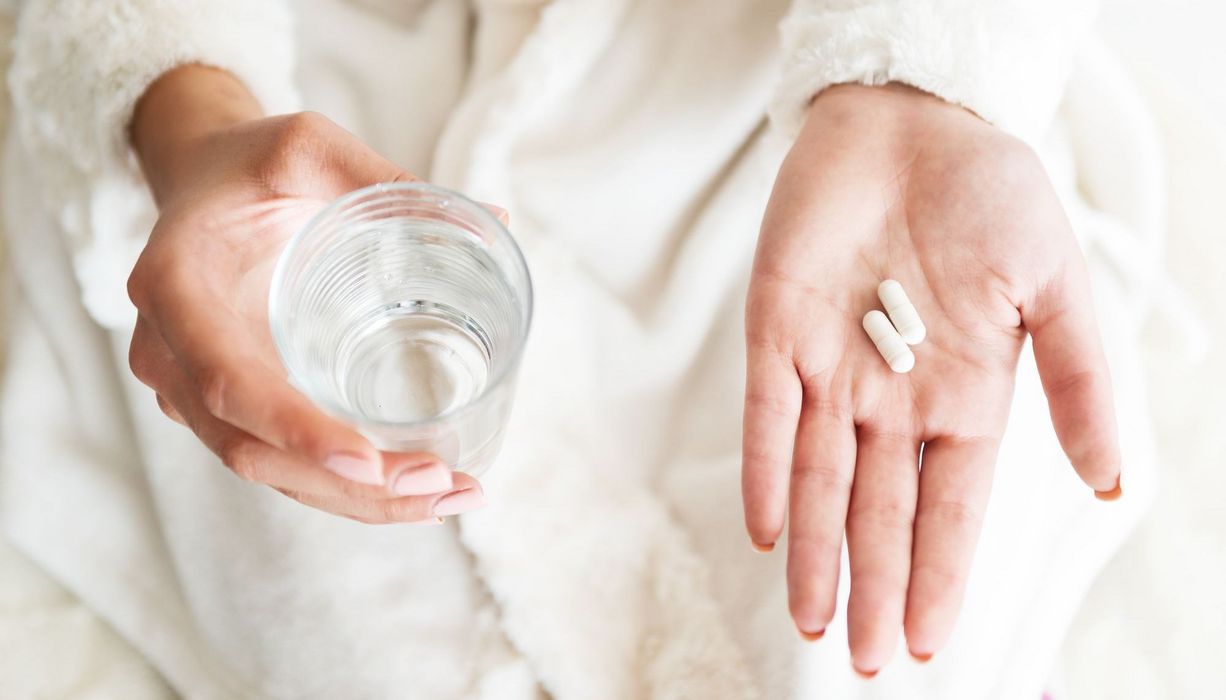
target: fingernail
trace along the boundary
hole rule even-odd
[[[1114,488],[1108,491],[1095,491],[1095,497],[1102,501],[1114,501],[1120,498],[1122,494],[1119,477],[1118,477]]]
[[[324,464],[325,468],[342,477],[354,482],[373,485],[382,485],[383,481],[381,464],[362,455],[350,453],[338,453],[328,457]]]
[[[453,479],[451,470],[441,463],[436,462],[426,465],[406,469],[397,476],[392,484],[392,492],[399,496],[427,495],[449,491],[453,486]]]
[[[878,673],[879,669],[869,672],[863,671],[857,668],[853,664],[853,671],[859,676],[864,679],[871,679],[875,677]]]
[[[909,651],[908,652],[911,656],[915,660],[920,663],[927,663],[933,657],[933,653],[919,654]]]
[[[434,505],[433,514],[439,517],[456,515],[477,509],[487,504],[484,494],[479,488],[470,487],[465,489],[451,493],[439,499]]]
[[[757,551],[761,553],[768,553],[774,550],[775,544],[774,542],[763,544],[756,542],[751,540],[751,544],[753,548]]]
[[[800,635],[805,641],[814,642],[821,639],[824,635],[826,630],[824,628],[816,632],[806,632],[805,630],[797,628]]]

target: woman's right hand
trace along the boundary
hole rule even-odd
[[[171,71],[153,84],[139,103],[131,136],[161,215],[128,281],[129,294],[139,313],[130,350],[131,371],[156,392],[159,405],[168,416],[188,427],[241,478],[269,485],[305,505],[368,523],[434,521],[484,505],[484,495],[477,480],[455,472],[431,454],[382,454],[354,429],[324,414],[287,382],[268,329],[267,302],[272,270],[285,241],[314,213],[341,194],[375,183],[414,179],[326,118],[310,113],[265,118],[246,88],[228,72],[191,65]]]

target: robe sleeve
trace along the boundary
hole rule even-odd
[[[1004,130],[1032,143],[1037,141],[1055,116],[1075,54],[1096,15],[1098,0],[796,0],[782,25],[784,70],[770,108],[773,125],[791,139],[800,131],[810,100],[828,86],[847,82],[876,85],[892,82],[905,83],[965,107]]]
[[[298,99],[293,84],[294,44],[291,8],[286,0],[23,0],[20,10],[8,80],[13,104],[12,119],[31,175],[37,179],[44,203],[63,229],[88,309],[104,324],[128,315],[122,293],[117,303],[113,287],[125,279],[148,232],[151,204],[128,140],[128,127],[136,102],[156,77],[177,66],[196,63],[227,69],[243,81],[270,114],[295,109]]]

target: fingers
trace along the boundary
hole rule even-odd
[[[1119,495],[1120,453],[1109,372],[1095,320],[1088,278],[1084,263],[1078,254],[1077,261],[1037,295],[1031,306],[1023,309],[1023,321],[1032,335],[1035,356],[1054,427],[1062,447],[1082,480],[1103,497],[1111,498]]]
[[[821,635],[834,615],[844,528],[856,459],[856,437],[850,412],[836,403],[810,398],[808,389],[797,432],[792,464],[788,543],[787,576],[790,610],[797,627],[806,638],[815,639]]]
[[[442,518],[478,509],[486,504],[484,493],[479,483],[473,477],[456,472],[454,486],[450,491],[443,493],[378,500],[344,499],[314,494],[287,492],[290,497],[308,506],[354,519],[364,523],[381,524],[427,522],[441,522]]]
[[[208,286],[180,281],[174,295],[176,309],[156,308],[159,334],[195,389],[205,410],[214,417],[273,446],[324,467],[345,478],[361,483],[379,485],[383,484],[383,466],[378,452],[364,437],[345,424],[324,414],[303,395],[289,385],[280,372],[273,371],[253,349],[260,345],[246,336],[241,322],[230,317],[199,292]]]
[[[298,493],[315,494],[344,499],[384,499],[395,496],[431,494],[452,490],[452,472],[437,456],[425,453],[385,453],[380,460],[384,471],[380,482],[387,486],[368,485],[356,482],[324,469],[318,464],[280,450],[219,419],[206,408],[193,383],[175,363],[171,351],[144,319],[137,322],[130,358],[133,370],[141,380],[156,391],[159,405],[168,416],[186,426],[231,469],[242,478]]]
[[[799,378],[791,362],[776,350],[751,341],[748,350],[747,383],[743,422],[742,490],[746,523],[749,535],[756,548],[766,552],[773,547],[783,527],[788,497],[790,463],[801,403],[801,388]]]
[[[463,495],[479,491],[479,485],[468,475],[456,474],[430,454],[387,454],[384,462],[389,468],[388,488],[356,483],[277,449],[201,411],[196,411],[191,423],[198,437],[239,477],[252,482],[269,485],[303,503],[331,513],[373,523],[416,522],[468,511],[484,504],[484,499]],[[440,505],[452,504],[449,509]]]
[[[915,513],[918,476],[919,442],[907,435],[876,431],[862,427],[859,432],[854,483],[846,526],[851,574],[851,590],[848,605],[848,631],[853,665],[861,674],[874,675],[891,658],[903,623],[910,568],[913,518]]]
[[[915,519],[911,569],[904,626],[910,652],[918,659],[925,660],[942,647],[949,637],[957,617],[988,500],[999,440],[992,438],[962,438],[944,437],[924,443],[918,503]]]

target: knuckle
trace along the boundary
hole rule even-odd
[[[359,502],[366,502],[387,500],[391,498],[391,494],[382,487],[359,483],[338,476],[331,481],[335,484],[334,490],[337,496],[348,501]]]
[[[816,392],[806,392],[805,409],[827,417],[843,424],[851,424],[854,418],[852,406],[850,400],[846,399],[824,397]]]
[[[213,416],[223,420],[227,410],[228,398],[232,389],[232,382],[228,373],[218,368],[206,368],[199,371],[196,377],[196,383],[204,408]]]
[[[317,456],[323,454],[326,448],[324,432],[318,423],[290,408],[277,407],[274,411],[277,418],[279,437],[287,451],[313,459]],[[342,480],[347,484],[354,483],[347,480]]]
[[[128,360],[130,371],[144,385],[153,387],[154,381],[154,364],[145,344],[139,336],[135,335],[129,347]]]
[[[745,399],[746,410],[778,417],[791,416],[797,409],[795,400],[776,392],[755,388],[747,391]]]
[[[959,531],[972,531],[977,530],[982,519],[982,513],[965,502],[952,500],[943,500],[925,505],[917,516],[927,521],[934,521],[942,530],[953,529]]]
[[[413,522],[424,518],[417,498],[408,497],[406,498],[389,499],[380,502],[376,509],[381,519],[390,522]]]
[[[837,494],[847,494],[851,492],[853,481],[852,474],[826,465],[803,462],[796,465],[793,471],[793,479],[797,488]]]
[[[221,448],[220,455],[223,463],[240,478],[246,481],[257,483],[263,483],[266,473],[265,464],[253,453],[248,440],[233,440]]]
[[[281,117],[274,134],[272,148],[274,155],[292,161],[311,152],[318,142],[320,135],[332,128],[332,122],[320,113],[311,111],[304,111]]]
[[[167,282],[174,282],[178,276],[178,268],[183,266],[177,265],[174,248],[150,243],[141,253],[128,276],[126,283],[126,291],[131,302],[140,312],[151,312],[156,305],[159,296],[170,290]]]
[[[285,129],[289,134],[307,139],[316,134],[331,127],[333,122],[321,113],[313,110],[304,110],[285,117]]]
[[[848,524],[849,530],[853,529],[870,528],[877,531],[889,531],[900,532],[905,531],[909,534],[913,525],[914,517],[913,507],[899,502],[884,502],[854,507],[849,511]]]
[[[198,262],[176,258],[174,252],[158,253],[156,259],[138,264],[147,266],[143,271],[133,273],[128,279],[128,294],[141,319],[157,330],[152,333],[160,333],[167,323],[182,313],[184,300],[190,298],[195,290],[193,285],[197,283]]]
[[[147,297],[145,279],[145,268],[147,264],[145,255],[142,254],[135,265],[126,282],[126,290],[129,299],[138,310],[143,310],[147,308]]]
[[[179,411],[167,400],[160,394],[155,395],[157,404],[159,408],[165,416],[175,422],[183,424],[184,420]]]
[[[781,333],[776,330],[770,330],[775,327],[767,323],[765,328],[760,327],[764,324],[749,324],[746,333],[746,343],[747,351],[751,354],[760,354],[775,357],[784,362],[792,364],[792,357],[791,340],[785,337],[781,337]],[[756,316],[758,312],[754,312]]]

